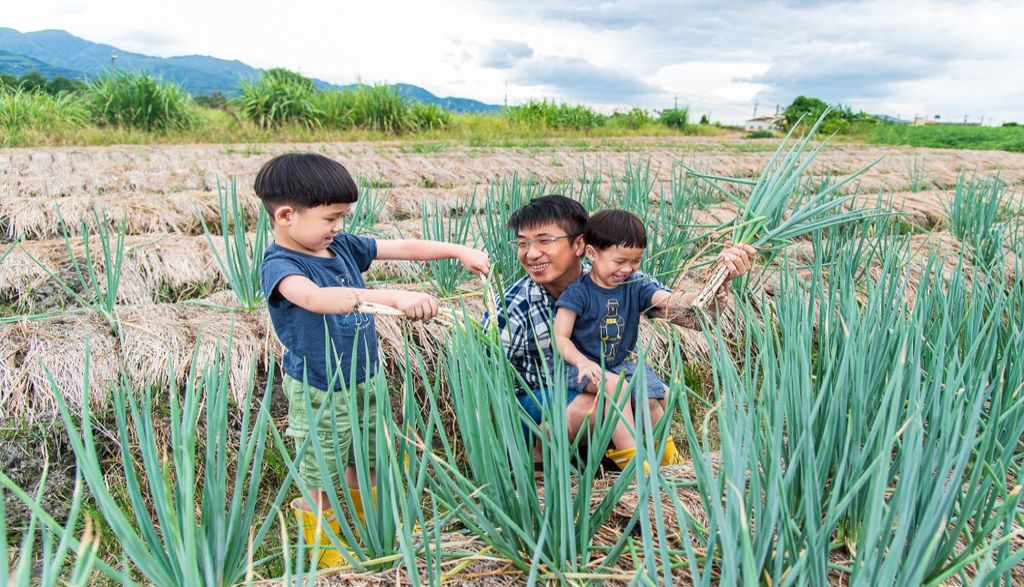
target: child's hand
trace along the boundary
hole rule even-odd
[[[735,247],[732,241],[727,241],[725,244],[726,248],[719,254],[719,263],[725,264],[729,269],[729,273],[727,281],[737,278],[747,272],[752,266],[754,258],[756,254],[756,249],[748,244],[741,244]]]
[[[402,292],[396,299],[395,307],[405,313],[409,318],[419,320],[425,320],[433,318],[438,314],[439,308],[437,300],[430,294],[419,292]]]
[[[458,258],[464,268],[474,273],[482,275],[487,275],[489,271],[490,265],[488,254],[484,251],[467,247],[463,247],[460,251]]]
[[[598,363],[588,360],[577,365],[578,374],[577,379],[577,384],[582,383],[584,377],[585,377],[596,386],[600,387],[603,374],[603,370]]]

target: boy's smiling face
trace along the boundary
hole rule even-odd
[[[329,256],[327,248],[336,234],[342,230],[344,216],[350,207],[349,203],[338,203],[301,209],[289,206],[281,206],[273,214],[275,240],[278,245],[295,251],[316,256]]]
[[[590,275],[594,282],[601,287],[613,288],[627,281],[638,268],[645,248],[616,245],[603,249],[598,249],[588,244],[586,250],[587,256],[592,264]]]

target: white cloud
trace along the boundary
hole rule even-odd
[[[984,115],[990,120],[1024,120],[1020,68],[1024,55],[1018,26],[1024,21],[1024,3],[994,0],[966,3],[941,0],[814,2],[607,0],[524,0],[516,3],[457,0],[416,1],[382,0],[371,3],[335,3],[324,0],[299,3],[182,0],[174,5],[124,0],[94,0],[88,3],[13,3],[4,9],[4,24],[23,31],[57,27],[88,39],[158,55],[199,53],[243,61],[258,67],[284,66],[339,84],[359,80],[416,83],[440,95],[459,95],[494,102],[549,97],[600,104],[602,108],[639,106],[655,109],[669,106],[676,95],[699,112],[711,111],[714,118],[734,122],[750,115],[755,99],[763,104],[787,103],[801,93],[875,112],[912,115],[911,109],[945,116]]]

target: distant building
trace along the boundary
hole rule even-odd
[[[980,126],[981,122],[970,122],[966,120],[962,121],[946,120],[942,120],[937,117],[933,118],[925,117],[917,117],[914,121],[913,125],[931,125],[954,126]]]
[[[880,122],[888,124],[901,125],[907,125],[911,124],[911,121],[906,120],[895,117],[890,116],[883,114],[878,114],[876,115],[870,115],[875,119]]]
[[[781,118],[773,116],[764,116],[745,120],[744,129],[749,131],[760,130],[777,130],[781,128]]]

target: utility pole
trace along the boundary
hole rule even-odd
[[[676,109],[678,109],[678,96],[674,96],[674,104],[673,108]]]
[[[757,115],[758,103],[756,99],[755,101],[752,119],[757,117]]]

